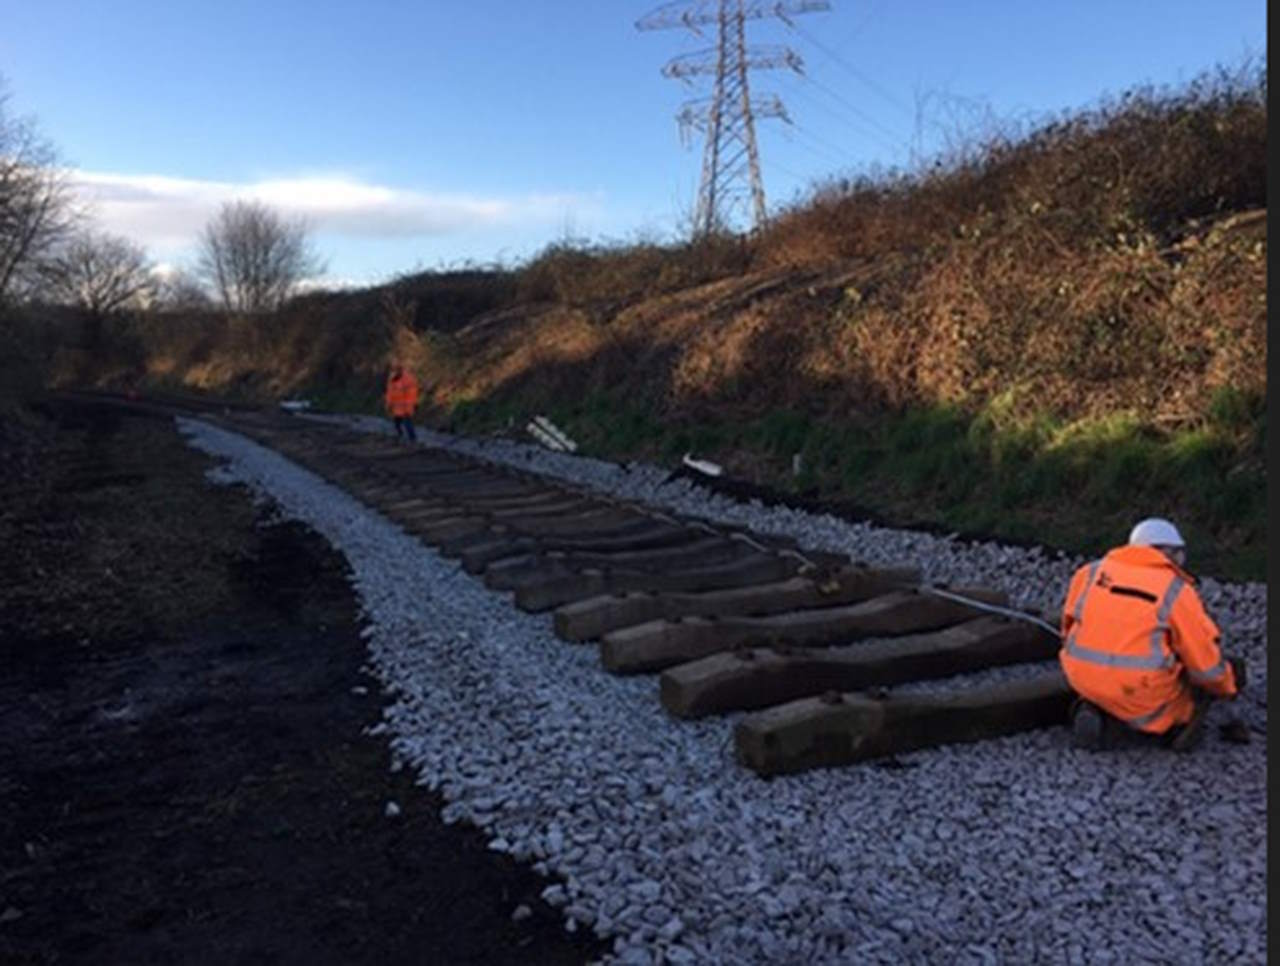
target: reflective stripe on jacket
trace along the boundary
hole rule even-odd
[[[385,400],[387,409],[393,417],[411,417],[419,401],[419,386],[414,376],[406,370],[397,377],[389,377],[386,385]]]
[[[1158,733],[1189,719],[1193,706],[1189,683],[1225,697],[1236,694],[1234,674],[1221,655],[1219,630],[1207,614],[1194,587],[1194,579],[1154,547],[1126,546],[1110,551],[1104,558],[1080,568],[1072,579],[1062,613],[1063,646],[1059,659],[1070,684],[1079,694],[1136,729]]]

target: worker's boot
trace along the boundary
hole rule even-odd
[[[1204,720],[1211,702],[1208,698],[1199,698],[1195,703],[1192,715],[1188,722],[1180,726],[1175,726],[1170,732],[1169,748],[1178,752],[1188,752],[1196,748],[1204,738]]]
[[[1232,667],[1238,694],[1244,690],[1247,682],[1246,665],[1243,656],[1232,656],[1225,659]]]
[[[1104,713],[1095,705],[1083,699],[1077,699],[1071,710],[1071,721],[1072,741],[1075,747],[1086,750],[1097,751],[1102,749],[1105,743],[1106,721]]]

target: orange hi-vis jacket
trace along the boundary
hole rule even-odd
[[[1235,696],[1237,689],[1233,669],[1221,656],[1219,630],[1206,612],[1189,575],[1155,547],[1129,545],[1112,550],[1101,559],[1081,567],[1073,576],[1063,608],[1061,664],[1070,685],[1079,695],[1137,730],[1159,734],[1190,719],[1194,708],[1191,683],[1219,696]]]
[[[409,417],[413,415],[419,400],[419,386],[415,377],[407,370],[403,370],[400,376],[390,376],[386,383],[385,401],[387,409],[393,417]]]

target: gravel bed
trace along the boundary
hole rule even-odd
[[[472,822],[488,831],[492,847],[564,876],[568,886],[548,886],[547,899],[565,911],[566,925],[612,937],[618,962],[1264,962],[1266,958],[1265,585],[1204,582],[1205,602],[1250,666],[1249,694],[1209,720],[1235,713],[1256,730],[1250,745],[1225,744],[1212,728],[1204,745],[1189,757],[1146,748],[1091,755],[1071,748],[1064,728],[904,755],[894,768],[866,765],[763,781],[732,761],[730,716],[692,723],[671,721],[661,709],[653,677],[617,678],[601,671],[594,648],[558,641],[546,616],[526,613],[349,496],[269,450],[204,423],[181,420],[193,445],[229,461],[216,478],[244,482],[323,534],[347,557],[366,614],[370,664],[393,699],[382,725],[398,761],[446,796],[445,820]],[[672,509],[798,537],[805,546],[849,553],[868,562],[920,562],[930,580],[1004,586],[1020,606],[1056,611],[1077,558],[848,522],[714,496],[655,467],[585,460],[511,442],[462,440],[424,431],[423,439]],[[1021,667],[956,679],[977,682],[1043,669]],[[385,421],[342,420],[385,432]]]

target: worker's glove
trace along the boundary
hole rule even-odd
[[[1246,684],[1247,678],[1245,662],[1243,657],[1228,657],[1227,660],[1232,668],[1237,691],[1243,691]]]

